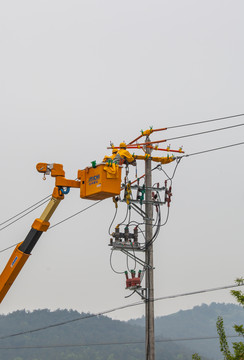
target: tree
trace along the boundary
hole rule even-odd
[[[223,318],[219,316],[216,323],[217,330],[219,338],[220,345],[220,349],[222,353],[224,356],[224,360],[244,360],[244,343],[242,342],[234,342],[232,343],[233,349],[233,355],[230,351],[225,332]],[[240,291],[234,290],[232,290],[231,293],[236,299],[239,304],[244,307],[244,293]],[[244,337],[244,329],[243,325],[234,325],[233,327],[238,335]],[[240,278],[235,281],[239,285],[244,285],[244,278]],[[197,354],[193,354],[192,356],[192,360],[201,360],[201,357]]]
[[[200,356],[196,353],[192,355],[192,359],[195,360],[201,360]]]

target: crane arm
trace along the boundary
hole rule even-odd
[[[55,187],[54,193],[51,199],[40,217],[34,221],[31,228],[24,241],[17,245],[12,254],[8,262],[0,276],[0,304],[7,293],[29,257],[34,247],[41,236],[43,232],[47,231],[50,224],[48,220],[50,219],[52,215],[55,211],[63,197],[63,195],[58,195],[59,198],[55,197],[57,195],[57,191]]]
[[[21,270],[31,254],[31,252],[41,236],[43,232],[47,231],[50,225],[49,221],[51,217],[57,208],[61,200],[65,198],[61,190],[63,186],[69,185],[75,187],[80,187],[80,182],[73,183],[73,180],[70,180],[72,184],[69,184],[69,180],[65,179],[65,173],[61,164],[54,164],[38,163],[36,167],[38,172],[42,173],[46,175],[51,174],[51,176],[56,178],[55,188],[54,188],[51,200],[49,202],[43,212],[41,216],[35,220],[29,232],[23,242],[19,243],[14,250],[8,262],[5,267],[0,276],[0,304],[11,287]],[[57,182],[62,183],[63,180],[64,184],[58,185],[57,186]]]
[[[82,170],[78,170],[77,180],[65,179],[65,173],[61,164],[56,164],[38,163],[36,167],[38,172],[55,177],[55,185],[51,200],[50,200],[41,216],[34,221],[31,228],[24,241],[18,244],[14,250],[8,262],[0,276],[0,304],[11,287],[30,255],[32,250],[43,233],[48,230],[50,224],[49,221],[51,217],[57,208],[61,200],[64,199],[64,194],[68,194],[70,188],[76,188],[80,189],[80,197],[82,198],[94,200],[101,200],[118,195],[120,194],[121,184],[121,168],[117,166],[116,174],[112,176],[105,170],[104,164],[96,165]]]

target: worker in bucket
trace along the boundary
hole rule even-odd
[[[112,154],[111,156],[107,155],[106,154],[103,160],[103,162],[105,162],[112,163],[115,157],[118,152],[118,149],[113,148],[112,150]]]
[[[120,144],[120,148],[117,153],[113,160],[113,163],[115,163],[119,165],[122,165],[123,163],[128,164],[135,166],[136,165],[136,161],[133,156],[132,156],[128,150],[126,150],[127,147],[125,143],[123,142],[121,143]]]

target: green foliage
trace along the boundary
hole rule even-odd
[[[192,355],[192,360],[201,360],[200,356],[196,353]]]
[[[223,353],[224,357],[225,360],[231,360],[232,358],[228,343],[226,337],[223,320],[223,318],[219,316],[216,323],[217,331],[219,336],[220,348],[221,352]]]
[[[190,338],[211,336],[216,337],[217,333],[216,328],[216,320],[218,316],[222,316],[225,323],[226,334],[231,335],[235,335],[235,332],[233,328],[234,323],[244,323],[244,312],[241,306],[233,304],[221,304],[213,303],[209,305],[203,304],[188,310],[182,310],[176,313],[169,315],[155,318],[155,333],[157,338],[161,338],[165,337],[170,338]],[[190,353],[189,358],[191,358],[193,353],[199,353],[203,359],[204,356],[213,359],[218,360],[222,357],[220,352],[218,339],[214,338],[209,340],[190,340],[181,344],[188,348]],[[130,320],[128,323],[143,326],[145,325],[145,318],[143,317],[136,320]]]
[[[244,343],[242,342],[234,342],[233,345],[234,355],[233,353],[232,359],[237,360],[244,360]],[[235,297],[238,303],[244,307],[244,293],[240,291],[232,290],[231,292],[234,297]],[[244,330],[243,325],[234,325],[234,328],[238,335],[244,337]],[[238,279],[237,278],[236,283],[239,285],[243,285],[244,283],[244,279],[242,278]]]
[[[216,324],[218,336],[219,336],[220,351],[221,351],[224,357],[224,360],[244,360],[244,343],[242,342],[234,342],[232,343],[233,349],[233,354],[231,353],[227,340],[225,331],[223,318],[222,316],[218,316]],[[231,293],[236,299],[239,304],[243,307],[244,307],[244,293],[240,291],[234,290],[232,290]],[[240,336],[244,337],[244,329],[243,325],[234,325],[233,327],[239,336]],[[238,278],[240,279],[236,279],[236,283],[239,285],[244,285],[244,279],[242,278]],[[192,359],[195,360],[201,360],[200,356],[196,353],[192,355]]]
[[[216,324],[218,334],[219,338],[220,350],[224,356],[224,360],[244,360],[244,343],[242,342],[233,342],[232,344],[234,353],[232,355],[227,341],[225,330],[223,318],[220,316],[218,316]],[[240,291],[234,290],[232,290],[231,293],[236,299],[239,304],[244,307],[244,293]],[[234,325],[233,327],[239,336],[240,336],[244,337],[244,330],[243,325]],[[235,281],[239,285],[244,285],[244,278],[240,278]],[[191,359],[197,360],[201,360],[201,359],[198,354],[194,354]]]

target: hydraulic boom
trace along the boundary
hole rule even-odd
[[[118,167],[117,174],[113,178],[107,177],[107,173],[104,169],[104,164],[78,171],[78,180],[70,180],[65,178],[65,173],[61,164],[54,164],[38,163],[36,167],[38,172],[42,173],[45,175],[50,175],[56,179],[55,185],[51,199],[40,217],[35,220],[29,232],[23,242],[19,243],[14,250],[0,277],[0,304],[7,293],[29,257],[37,242],[43,233],[47,231],[50,225],[49,220],[57,208],[60,202],[64,199],[64,195],[69,193],[70,188],[80,188],[80,196],[83,198],[96,200],[115,196],[120,194],[121,172],[121,168]]]

